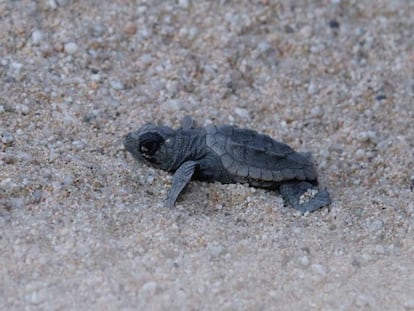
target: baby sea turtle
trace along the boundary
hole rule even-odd
[[[313,211],[331,203],[328,191],[317,189],[317,174],[309,153],[303,153],[297,152],[290,147],[267,136],[248,129],[243,129],[229,125],[211,125],[204,128],[195,127],[193,119],[188,116],[183,119],[181,128],[176,130],[165,126],[146,125],[134,132],[129,133],[124,140],[124,146],[135,158],[152,166],[174,173],[172,181],[172,186],[167,197],[167,206],[172,208],[179,195],[192,178],[207,181],[219,181],[223,183],[246,183],[252,186],[269,189],[278,189],[285,200],[293,207],[303,213]]]

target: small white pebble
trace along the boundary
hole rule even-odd
[[[311,267],[312,271],[322,276],[326,275],[328,271],[328,269],[324,266],[320,264],[312,264]]]
[[[263,40],[259,42],[257,46],[257,50],[261,53],[263,53],[269,50],[270,46],[268,42],[264,40]]]
[[[142,14],[146,12],[147,10],[147,6],[143,5],[139,6],[138,6],[136,10],[137,15],[138,14]]]
[[[57,5],[55,0],[47,0],[47,5],[53,10],[57,8]]]
[[[299,32],[300,35],[305,38],[309,38],[312,34],[312,27],[308,25],[306,25],[300,29]]]
[[[63,6],[68,5],[69,1],[70,0],[56,0],[58,5],[62,7]]]
[[[235,109],[234,107],[234,112],[240,117],[244,119],[249,119],[250,117],[249,111],[247,109],[236,107]]]
[[[1,139],[2,143],[7,144],[5,145],[13,143],[14,139],[14,137],[12,133],[6,131],[1,134]]]
[[[385,249],[383,245],[378,244],[378,245],[375,246],[375,252],[378,254],[385,254]]]
[[[310,112],[311,116],[318,118],[322,117],[324,113],[323,107],[322,109],[320,106],[316,106],[312,108]]]
[[[93,74],[92,76],[91,74],[91,80],[95,82],[100,82],[102,78],[101,75],[97,74]]]
[[[375,299],[370,295],[366,294],[361,294],[356,297],[356,303],[355,301],[356,306],[361,307],[359,308],[373,306],[374,304]]]
[[[213,257],[217,257],[221,255],[223,252],[223,247],[221,245],[215,244],[212,244],[208,245],[208,250]]]
[[[156,291],[158,286],[156,282],[152,281],[150,281],[146,283],[141,287],[140,293],[145,295],[152,296],[154,295]]]
[[[151,54],[142,54],[140,58],[140,62],[145,65],[147,65],[151,64],[153,60]]]
[[[23,115],[27,115],[30,111],[30,110],[29,106],[22,104],[21,105],[17,105],[17,107],[16,107],[18,111],[20,111]]]
[[[21,72],[19,71],[23,68],[23,64],[17,62],[13,62],[10,64],[10,68],[17,72]]]
[[[27,295],[26,294],[26,299],[30,304],[37,305],[41,303],[41,299],[39,299],[39,296],[37,291],[33,291],[31,294]]]
[[[110,83],[111,87],[116,90],[122,90],[124,89],[124,85],[121,81],[117,80],[112,80]]]
[[[365,156],[365,151],[363,149],[359,149],[355,152],[355,156],[356,160],[362,160]]]
[[[73,184],[74,180],[72,176],[70,175],[66,175],[68,176],[64,176],[63,181],[63,185],[65,186],[69,186]]]
[[[33,30],[32,37],[31,35],[33,45],[40,45],[40,44],[43,40],[44,39],[44,35],[41,31],[37,30],[35,30],[34,32]]]
[[[98,37],[102,36],[106,31],[107,30],[105,25],[101,23],[99,23],[92,25],[92,27],[90,29],[93,36]]]
[[[316,85],[314,85],[316,84],[312,82],[310,83],[309,84],[307,90],[308,94],[312,95],[316,93],[317,93],[318,89]]]
[[[25,202],[24,197],[11,197],[9,201],[10,204],[13,209],[19,209],[23,207]]]
[[[189,9],[188,8],[190,4],[189,0],[178,0],[178,4],[181,8],[185,9]]]
[[[407,299],[404,303],[404,308],[407,310],[414,310],[414,298],[411,298]]]
[[[357,139],[361,142],[366,142],[370,141],[372,142],[376,142],[376,133],[373,131],[362,131],[364,132],[359,132],[357,135]]]
[[[365,263],[371,261],[373,258],[374,257],[370,254],[366,252],[364,252],[363,254],[362,252],[361,258]]]
[[[68,42],[70,43],[66,43],[64,47],[65,52],[69,54],[73,54],[77,52],[78,50],[78,46],[77,44],[73,42]]]
[[[52,46],[47,42],[41,42],[40,45],[40,51],[41,51],[43,56],[49,56],[52,52]]]
[[[79,151],[85,148],[87,144],[84,141],[78,140],[74,141],[73,140],[72,144],[75,149],[75,150]]]
[[[380,230],[384,225],[383,221],[379,219],[377,219],[373,221],[368,225],[368,228],[371,232]]]
[[[182,108],[182,104],[181,100],[175,99],[169,99],[164,103],[164,107],[168,110],[173,111],[180,110]]]
[[[17,186],[12,180],[11,178],[6,178],[0,181],[0,189],[6,192],[11,190]]]
[[[155,179],[154,175],[148,175],[146,179],[146,183],[150,185],[153,184],[153,183]]]

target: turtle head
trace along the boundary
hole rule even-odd
[[[175,131],[168,127],[164,126],[146,125],[136,131],[127,134],[124,140],[124,145],[127,151],[131,153],[133,157],[150,165],[161,169],[168,170],[171,166],[174,158],[171,154],[170,138],[175,137]]]

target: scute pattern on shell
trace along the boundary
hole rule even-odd
[[[219,126],[210,126],[206,128],[206,145],[214,151],[220,158],[225,169],[233,176],[277,182],[294,179],[301,180],[316,180],[317,176],[313,165],[308,157],[304,154],[295,152],[292,148],[285,144],[272,139],[268,136],[246,129],[242,129],[232,126],[223,125]]]

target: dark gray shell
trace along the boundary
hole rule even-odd
[[[309,154],[297,152],[287,145],[273,139],[266,135],[263,135],[251,130],[236,128],[238,127],[222,125],[223,126],[210,126],[206,128],[206,145],[221,158],[222,164],[229,174],[235,177],[273,182],[281,182],[289,180],[301,180],[316,181],[317,175]]]

